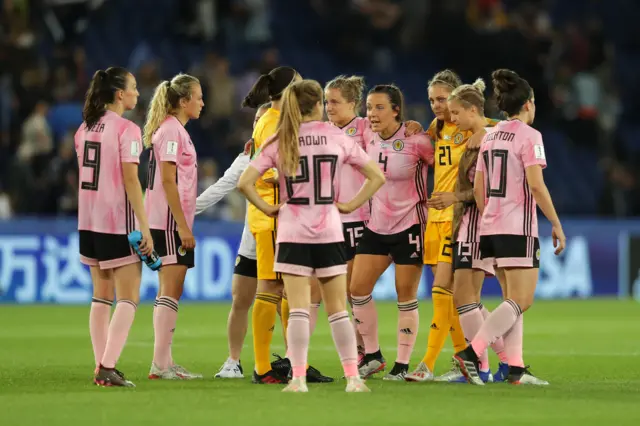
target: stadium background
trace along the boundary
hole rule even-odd
[[[240,100],[258,76],[283,63],[295,67],[303,76],[324,82],[341,73],[364,75],[369,85],[393,81],[405,91],[407,116],[427,126],[431,119],[426,93],[426,81],[438,70],[449,66],[469,82],[479,76],[489,80],[490,71],[500,66],[515,69],[530,81],[536,92],[537,114],[535,126],[543,132],[549,165],[544,175],[566,229],[569,249],[560,259],[553,256],[548,238],[543,240],[539,296],[551,298],[634,295],[634,282],[640,282],[640,221],[632,219],[640,214],[640,125],[634,120],[640,107],[639,95],[640,35],[635,21],[640,15],[640,5],[635,1],[396,0],[135,0],[3,0],[0,28],[0,301],[10,303],[87,303],[91,295],[90,275],[78,262],[76,226],[77,168],[72,136],[80,122],[83,96],[94,70],[116,64],[128,67],[137,76],[140,95],[138,107],[127,116],[140,125],[155,85],[181,71],[197,75],[203,82],[206,106],[201,119],[187,125],[199,154],[201,191],[221,175],[250,136],[253,111],[239,109]],[[189,273],[184,299],[210,301],[229,300],[231,276],[244,214],[244,202],[240,194],[233,194],[198,219],[194,230],[198,240],[197,267]],[[389,270],[376,289],[376,297],[394,299],[393,276]],[[142,300],[153,300],[158,280],[145,268]],[[426,297],[430,273],[425,271],[420,295]],[[494,282],[487,286],[487,295],[500,294]],[[140,166],[141,181],[146,182],[146,158]],[[497,116],[490,101],[487,113]],[[550,235],[546,225],[541,235]]]
[[[640,290],[640,126],[635,119],[640,109],[640,1],[629,0],[0,0],[0,408],[2,425],[127,425],[224,424],[261,426],[294,424],[405,425],[499,424],[584,426],[609,424],[640,425],[638,325]],[[198,151],[201,189],[215,182],[248,139],[253,112],[239,109],[240,101],[258,75],[282,63],[296,67],[304,76],[325,82],[340,73],[365,75],[368,84],[396,82],[406,93],[408,117],[427,125],[431,119],[425,85],[434,72],[450,66],[468,83],[498,67],[513,67],[535,87],[538,108],[535,126],[543,132],[549,165],[544,174],[568,235],[568,250],[560,257],[552,256],[548,224],[542,225],[542,258],[536,305],[526,313],[525,359],[535,373],[553,384],[545,389],[492,385],[485,388],[429,383],[424,386],[370,379],[370,395],[345,395],[342,373],[323,311],[312,337],[309,362],[337,380],[333,385],[310,385],[310,393],[302,398],[282,396],[280,386],[252,386],[248,380],[211,379],[227,355],[226,329],[233,264],[242,225],[244,201],[237,193],[196,221],[197,267],[188,274],[183,298],[195,303],[182,303],[172,351],[177,362],[205,375],[205,381],[147,381],[153,346],[152,303],[158,279],[144,267],[142,299],[119,366],[138,386],[134,392],[92,386],[93,359],[87,324],[91,287],[88,271],[79,264],[76,228],[77,168],[72,136],[80,121],[82,98],[94,70],[116,64],[126,66],[136,74],[140,91],[139,108],[128,116],[139,124],[156,83],[181,71],[197,74],[204,84],[206,106],[202,118],[188,126]],[[376,288],[380,343],[389,362],[395,352],[397,333],[392,271],[387,271]],[[411,364],[416,365],[426,346],[432,307],[429,299],[420,304],[421,325]],[[450,368],[451,345],[447,343],[434,369],[439,375]],[[247,374],[253,366],[250,330],[241,357]],[[271,349],[283,355],[285,350],[278,324]],[[425,272],[419,297],[427,299],[431,272]],[[494,281],[486,284],[483,296],[499,295]],[[492,310],[499,301],[486,297],[482,301]],[[146,182],[145,163],[140,168],[141,181]]]

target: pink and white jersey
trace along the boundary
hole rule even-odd
[[[89,129],[84,122],[75,134],[75,147],[78,159],[79,175],[78,229],[88,231],[111,234],[127,234],[137,228],[136,219],[126,194],[123,176],[122,163],[132,163],[139,164],[139,156],[142,151],[141,132],[139,126],[111,111],[107,111],[101,119]]]
[[[429,137],[424,133],[406,137],[403,123],[396,133],[387,139],[383,139],[380,135],[369,130],[365,132],[365,140],[368,141],[367,150],[370,159],[378,163],[386,178],[386,182],[380,190],[374,194],[372,204],[371,217],[367,226],[373,232],[386,235],[397,234],[416,224],[427,224],[427,210],[425,204],[427,197],[427,176],[428,166],[433,164],[434,150]]]
[[[485,207],[482,219],[480,235],[508,234],[538,237],[538,229],[536,205],[526,179],[525,168],[536,165],[546,167],[545,152],[540,132],[518,120],[499,122],[496,126],[488,130],[483,139],[476,170],[485,176]]]
[[[466,205],[464,213],[461,219],[456,242],[473,242],[480,243],[480,234],[481,216],[477,205],[473,202]],[[474,181],[476,171],[476,167],[470,167],[468,174],[468,178],[472,184]]]
[[[345,203],[353,199],[360,190],[366,179],[357,168],[347,165],[343,167],[339,179],[338,202]],[[365,130],[369,128],[369,124],[368,119],[360,117],[355,117],[351,122],[340,128],[349,137],[364,150],[366,150],[366,145],[364,139]],[[362,207],[351,213],[341,215],[342,223],[368,221],[370,217],[370,205],[367,201]]]
[[[250,165],[262,173],[270,168],[278,168],[282,198],[286,203],[280,208],[278,216],[277,243],[287,242],[292,243],[322,244],[344,241],[342,222],[335,201],[337,197],[338,179],[343,175],[343,167],[361,168],[368,163],[369,159],[361,147],[357,144],[340,129],[327,122],[305,122],[300,126],[299,135],[300,163],[296,178],[285,178],[285,173],[280,167],[277,139],[267,145]]]
[[[177,230],[177,225],[168,205],[164,189],[162,184],[161,167],[159,163],[164,162],[176,163],[177,185],[182,209],[189,228],[192,229],[195,215],[197,194],[197,156],[195,148],[187,131],[177,118],[169,115],[154,134],[152,138],[153,149],[151,155],[149,165],[148,184],[145,201],[145,206],[149,219],[150,228],[160,230]]]

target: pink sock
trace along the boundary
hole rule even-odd
[[[346,377],[353,377],[358,376],[357,361],[358,356],[355,335],[347,311],[341,311],[328,317],[334,342],[338,352],[343,368]]]
[[[488,347],[492,343],[498,338],[502,336],[513,327],[518,318],[522,313],[521,308],[514,301],[507,299],[500,304],[489,316],[485,321],[480,329],[470,344],[479,357]]]
[[[507,359],[503,337],[499,337],[491,346],[491,347],[498,357],[501,363],[507,363]],[[489,316],[490,312],[482,303],[479,303],[479,308],[485,320]]]
[[[483,316],[478,307],[478,304],[473,303],[471,304],[464,305],[457,308],[462,328],[467,340],[474,338],[482,326],[484,320]],[[479,358],[481,371],[485,372],[489,370],[490,368],[487,351],[485,350]]]
[[[101,362],[102,366],[106,368],[115,368],[115,367],[125,345],[129,331],[133,323],[137,306],[133,301],[123,299],[118,301],[111,321],[109,327],[105,350]]]
[[[320,303],[311,303],[310,306],[309,313],[310,335],[312,335],[315,329],[317,321],[319,311]]]
[[[154,351],[153,362],[159,369],[164,370],[170,366],[172,361],[171,356],[171,344],[176,325],[178,312],[178,300],[167,296],[160,296],[157,301],[157,306],[155,310],[154,339]]]
[[[397,306],[399,311],[398,318],[397,352],[396,363],[409,364],[410,359],[417,337],[419,325],[418,300],[412,300],[405,302],[399,302]]]
[[[288,326],[287,331],[287,342],[288,342],[293,378],[302,377],[306,377],[306,371],[310,332],[309,310],[305,309],[290,309]]]
[[[505,351],[507,358],[507,363],[509,366],[520,367],[524,367],[523,354],[523,316],[520,315],[513,326],[504,336]]]
[[[93,348],[95,363],[96,367],[98,367],[103,357],[106,345],[109,328],[110,317],[112,301],[93,297],[91,305],[89,323],[91,340]]]
[[[351,320],[352,325],[356,338],[357,345],[358,349],[359,352],[364,350],[364,343],[363,339],[358,330],[357,321],[355,317],[355,314],[353,310],[353,305],[351,304],[352,319]]]
[[[359,297],[357,296],[352,296],[353,304],[353,311],[358,330],[359,331],[364,343],[366,353],[375,353],[380,349],[378,337],[378,318],[374,302],[371,295]]]

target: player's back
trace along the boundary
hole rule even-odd
[[[300,124],[298,143],[300,156],[298,173],[295,178],[285,178],[285,171],[278,169],[286,203],[281,208],[279,212],[278,234],[277,238],[278,242],[287,242],[319,244],[344,241],[340,213],[335,205],[338,191],[338,179],[342,174],[343,167],[363,167],[369,160],[365,152],[339,129],[329,123],[314,121]],[[264,154],[272,156],[278,149],[275,141]]]
[[[483,139],[477,169],[485,174],[485,207],[482,219],[481,235],[507,234],[531,236],[537,237],[538,233],[536,205],[526,178],[526,168],[535,165],[546,167],[546,162],[541,133],[519,120],[501,121],[489,130]]]
[[[136,229],[136,219],[125,192],[122,164],[126,162],[139,163],[139,156],[142,150],[141,133],[137,125],[113,112],[107,111],[99,121],[89,128],[84,122],[75,134],[75,145],[79,168],[79,186],[78,229],[109,234],[126,234]]]
[[[424,134],[418,134],[405,138],[405,125],[403,124],[394,135],[387,139],[383,139],[378,133],[367,132],[367,152],[371,160],[376,161],[386,177],[386,182],[380,190],[374,195],[372,204],[371,217],[368,227],[371,231],[386,235],[399,233],[418,223],[426,224],[427,214],[424,203],[427,199],[427,174],[428,164],[433,164],[433,148],[428,137]]]
[[[346,165],[342,170],[339,180],[338,202],[347,202],[354,198],[361,188],[366,179],[356,168]],[[366,150],[366,144],[364,139],[364,135],[369,126],[368,119],[361,117],[355,117],[352,121],[340,129],[360,147]],[[343,223],[368,221],[370,217],[370,207],[368,202],[353,212],[340,215]]]

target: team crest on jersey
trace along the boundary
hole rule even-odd
[[[180,256],[185,256],[186,254],[186,249],[185,249],[181,246],[180,245],[177,251]]]
[[[454,137],[454,144],[458,145],[459,144],[463,142],[464,138],[463,134],[461,133],[457,133]]]
[[[346,134],[349,136],[355,136],[357,129],[354,127],[350,127],[352,128],[347,129]]]
[[[398,139],[393,142],[393,149],[398,152],[403,150],[404,146],[404,142],[402,140]]]

